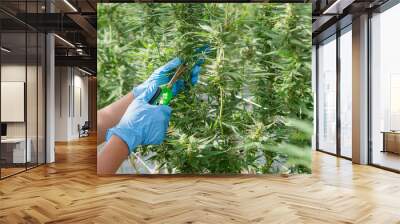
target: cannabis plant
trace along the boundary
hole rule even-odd
[[[194,54],[196,49],[207,44],[211,49],[210,53],[199,55],[205,59],[198,86],[186,85],[184,91],[174,98],[170,105],[173,111],[166,140],[162,145],[142,147],[138,149],[142,154],[155,153],[150,159],[158,164],[158,168],[173,173],[310,173],[310,142],[312,130],[311,54],[311,6],[307,4],[98,4],[98,81],[99,85],[98,106],[102,108],[129,91],[136,85],[147,79],[151,72],[178,55],[190,68],[199,56]],[[189,79],[189,71],[183,78]]]

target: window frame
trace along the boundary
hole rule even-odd
[[[339,29],[336,32],[321,40],[316,44],[316,50],[315,54],[316,66],[315,76],[316,84],[316,99],[315,103],[316,111],[316,116],[315,120],[316,124],[316,151],[322,152],[331,155],[346,159],[351,161],[352,158],[342,155],[341,150],[341,130],[340,105],[341,101],[340,97],[341,71],[340,59],[341,61],[340,48],[340,40],[341,36],[348,32],[352,32],[352,28],[348,28],[352,26],[352,22]],[[324,150],[319,147],[319,128],[320,130],[319,123],[319,109],[320,111],[319,102],[319,89],[320,85],[319,74],[319,59],[320,59],[319,55],[318,50],[321,44],[326,41],[336,41],[336,86],[336,152],[334,153]],[[331,37],[335,35],[335,38]],[[331,38],[333,40],[328,40]]]

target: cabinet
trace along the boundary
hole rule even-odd
[[[398,132],[382,132],[383,134],[383,152],[390,152],[398,154],[400,154],[400,132],[396,131]]]

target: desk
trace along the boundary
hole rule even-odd
[[[31,162],[31,145],[32,143],[30,138],[27,138],[27,142],[26,153],[25,152],[25,138],[4,138],[6,139],[1,139],[2,151],[2,159],[3,159],[8,163],[20,163]]]
[[[390,152],[398,154],[400,154],[400,131],[385,131],[387,132],[382,132],[383,134],[383,148],[382,152]]]

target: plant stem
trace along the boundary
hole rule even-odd
[[[221,131],[222,136],[223,134],[222,118],[223,110],[223,89],[220,85],[220,104],[219,119],[219,123]]]

